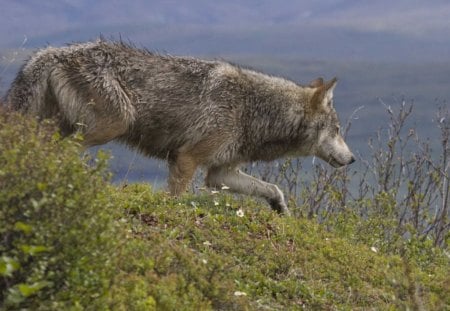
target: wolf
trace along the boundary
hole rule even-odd
[[[257,161],[269,161],[286,156],[316,156],[335,167],[347,165],[356,160],[340,133],[339,120],[333,105],[333,91],[338,83],[336,78],[326,82],[320,77],[305,86],[286,79],[268,75],[219,60],[207,60],[158,54],[126,43],[100,39],[61,47],[47,47],[36,52],[25,64],[18,74],[6,96],[6,104],[14,110],[33,115],[40,119],[54,118],[65,136],[81,130],[84,137],[83,144],[87,147],[103,144],[114,140],[136,149],[148,156],[167,160],[169,169],[168,185],[171,195],[178,196],[185,191],[198,167],[203,167],[207,172],[205,182],[207,187],[216,188],[227,186],[231,191],[265,198],[273,210],[290,215],[283,193],[279,187],[246,174],[238,168],[242,163]]]

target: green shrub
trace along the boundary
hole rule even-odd
[[[5,309],[104,309],[115,270],[115,258],[117,242],[117,227],[114,221],[114,209],[110,197],[110,188],[106,182],[108,176],[105,172],[106,158],[103,154],[93,163],[89,165],[81,159],[78,139],[61,139],[51,123],[36,121],[14,113],[1,112],[0,117],[0,251],[0,305]]]

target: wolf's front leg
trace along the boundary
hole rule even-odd
[[[224,185],[230,188],[230,190],[243,194],[260,196],[266,199],[269,203],[272,209],[278,212],[286,215],[290,215],[290,213],[285,202],[283,193],[281,191],[275,184],[268,183],[246,174],[234,167],[223,166],[219,167],[209,168],[206,179],[206,185],[209,187],[220,187]]]
[[[174,159],[169,160],[169,173],[168,184],[171,195],[178,196],[184,193],[187,189],[188,185],[191,181],[197,167],[197,164],[194,158],[187,154],[180,154]]]

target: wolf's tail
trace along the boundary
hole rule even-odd
[[[66,58],[61,49],[51,49],[41,50],[31,58],[18,74],[11,87],[6,97],[6,104],[9,109],[33,114],[43,118],[51,118],[57,115],[72,126],[84,118],[93,118],[94,110],[108,112],[109,116],[122,121],[127,125],[134,121],[135,115],[135,109],[132,103],[134,99],[132,93],[125,90],[111,71],[104,69],[101,73],[86,71],[87,64],[80,65],[75,56]],[[95,110],[92,106],[94,103],[95,98]],[[85,52],[80,49],[80,53]]]
[[[48,80],[50,73],[51,64],[50,63],[50,59],[36,59],[32,58],[19,72],[12,84],[6,96],[6,105],[10,110],[26,112],[31,109],[39,113],[39,108],[44,105],[48,91]]]

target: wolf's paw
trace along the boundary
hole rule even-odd
[[[272,200],[268,200],[269,203],[271,208],[278,213],[283,215],[290,216],[291,216],[291,214],[287,206],[284,201]]]
[[[272,209],[280,214],[287,215],[285,216],[290,216],[291,214],[285,202],[284,196],[282,192],[278,187],[274,185],[274,187],[275,197],[268,199],[267,200],[269,204]]]

